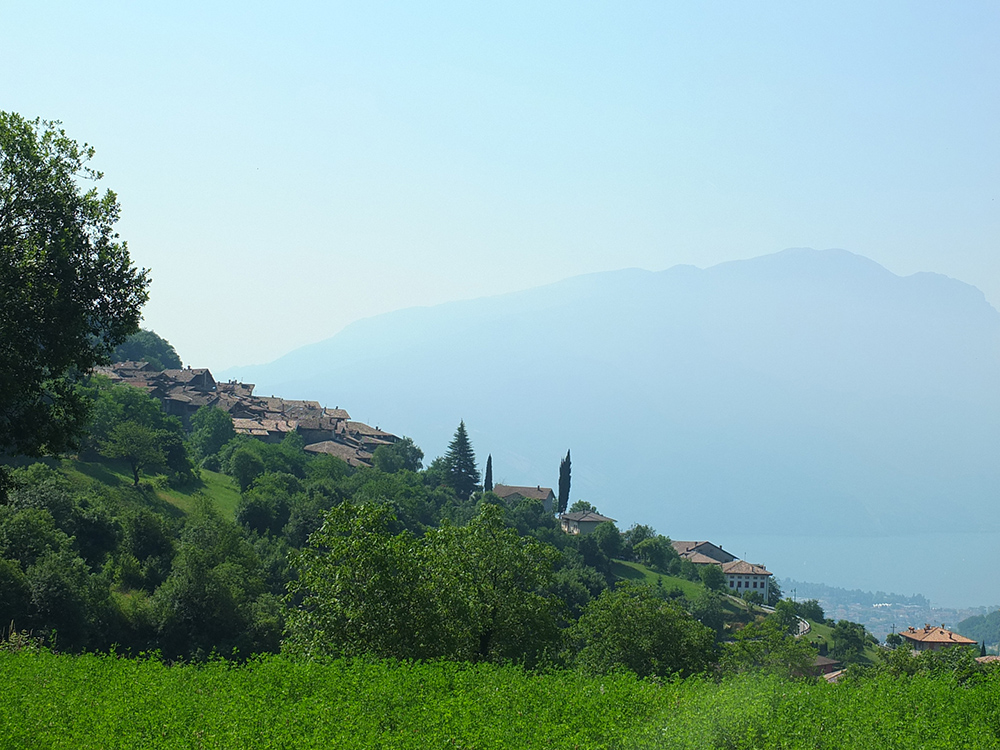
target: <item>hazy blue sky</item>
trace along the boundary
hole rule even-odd
[[[153,270],[154,284],[145,322],[173,342],[188,363],[214,368],[266,361],[300,345],[328,337],[359,317],[402,307],[515,290],[586,272],[634,266],[657,270],[683,262],[703,266],[795,246],[840,247],[871,257],[895,272],[937,271],[977,285],[1000,308],[1000,3],[990,2],[684,3],[428,3],[17,2],[2,0],[3,62],[0,66],[0,108],[62,121],[71,135],[98,147],[96,165],[123,202],[120,230],[138,263]]]

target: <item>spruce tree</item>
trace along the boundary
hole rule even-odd
[[[570,489],[571,473],[571,466],[570,451],[568,450],[565,458],[560,462],[558,488],[558,512],[561,514],[566,512],[568,506]]]
[[[491,453],[488,457],[485,471],[484,488],[484,492],[492,492],[493,488],[492,461]]]
[[[447,483],[461,500],[467,500],[478,487],[480,482],[480,475],[476,465],[475,455],[469,439],[463,419],[460,423],[444,457],[447,470]]]

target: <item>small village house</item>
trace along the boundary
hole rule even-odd
[[[560,516],[561,527],[564,532],[575,535],[592,533],[596,529],[599,524],[607,522],[615,523],[615,519],[610,518],[595,512],[589,511],[576,511],[578,512],[565,513]]]
[[[944,628],[925,624],[923,628],[910,627],[899,634],[914,652],[929,651],[936,651],[955,646],[977,646],[977,641],[967,638]]]
[[[671,544],[682,560],[688,560],[696,565],[703,564],[722,564],[736,561],[737,557],[718,546],[708,541],[673,541]]]
[[[729,590],[740,596],[744,595],[748,590],[760,593],[764,600],[767,601],[769,590],[769,581],[772,574],[761,565],[752,564],[742,560],[735,560],[721,565]]]
[[[548,513],[553,513],[556,509],[556,496],[552,489],[538,485],[533,487],[527,486],[511,486],[500,484],[495,484],[492,492],[511,505],[515,504],[522,499],[535,499],[542,502],[544,510]]]

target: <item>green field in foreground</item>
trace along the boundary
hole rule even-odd
[[[191,666],[95,655],[67,656],[41,652],[0,653],[0,748],[21,750],[39,748],[436,748],[743,748],[1000,748],[1000,676],[988,676],[975,683],[959,686],[950,676],[898,678],[882,677],[831,685],[819,681],[791,682],[764,676],[737,677],[720,682],[700,678],[664,683],[640,680],[632,676],[587,677],[574,672],[531,673],[512,667],[366,662],[302,663],[273,656],[241,666],[220,662]]]

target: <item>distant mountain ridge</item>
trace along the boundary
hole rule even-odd
[[[895,275],[869,259],[842,250],[795,249],[703,269],[680,265],[659,273],[633,269],[582,276],[518,293],[399,311],[356,322],[329,340],[296,350],[268,365],[234,368],[219,376],[257,383],[257,392],[348,405],[359,419],[414,438],[430,457],[442,453],[460,418],[465,420],[480,459],[492,452],[496,482],[555,486],[559,457],[573,449],[573,498],[587,499],[622,522],[645,521],[680,539],[734,533],[878,535],[968,529],[1000,532],[1000,418],[1000,315],[974,287],[938,274]]]

